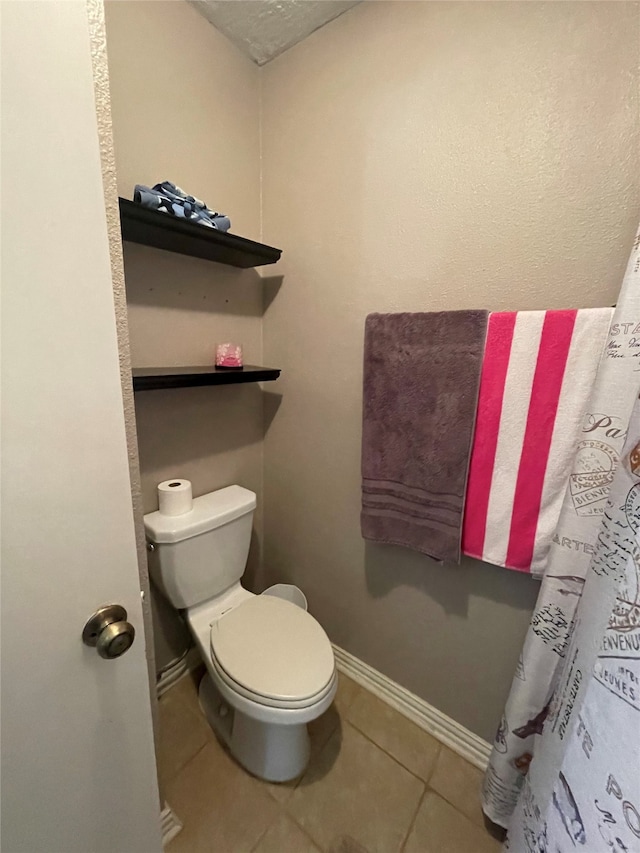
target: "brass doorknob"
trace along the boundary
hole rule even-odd
[[[83,642],[87,645],[96,648],[100,656],[106,659],[114,659],[125,653],[132,646],[135,636],[135,628],[127,621],[127,611],[119,605],[110,605],[101,608],[92,615],[85,625],[82,634]]]

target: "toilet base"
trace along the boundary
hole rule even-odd
[[[307,766],[310,753],[310,743],[306,723],[289,725],[260,722],[233,708],[223,697],[207,672],[200,681],[199,696],[200,705],[212,729],[229,748],[232,754],[241,765],[253,775],[271,782],[285,782],[300,776]]]

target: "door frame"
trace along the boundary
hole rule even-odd
[[[154,738],[157,754],[159,729],[154,636],[151,608],[151,594],[146,549],[143,505],[130,351],[125,279],[117,184],[117,179],[112,120],[104,0],[86,0],[89,27],[96,115],[110,260],[120,368],[120,374],[125,423],[138,568],[142,601],[143,619]],[[160,789],[161,802],[164,795]]]

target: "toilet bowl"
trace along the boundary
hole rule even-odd
[[[255,495],[237,485],[194,499],[192,512],[170,517],[155,512],[145,516],[146,534],[151,545],[149,563],[151,577],[174,606],[183,611],[207,670],[199,689],[201,707],[214,731],[228,746],[235,758],[251,773],[268,781],[283,782],[302,774],[310,757],[307,723],[321,715],[331,705],[338,684],[332,647],[324,630],[306,610],[275,595],[255,595],[240,586],[248,552]]]
[[[241,764],[254,775],[277,783],[300,776],[308,763],[309,747],[307,723],[321,715],[330,705],[335,695],[337,682],[332,648],[325,633],[313,617],[295,605],[271,596],[254,596],[239,586],[230,593],[235,602],[220,615],[220,602],[216,602],[215,609],[205,607],[197,612],[187,611],[187,620],[208,671],[200,685],[200,704],[211,726]]]

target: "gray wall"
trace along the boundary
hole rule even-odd
[[[469,560],[461,566],[440,566],[405,549],[364,544],[358,531],[363,318],[371,311],[416,311],[484,307],[495,310],[607,305],[615,300],[638,216],[638,5],[625,3],[436,3],[375,2],[361,4],[263,68],[263,230],[265,240],[283,246],[282,286],[265,313],[265,359],[284,368],[277,389],[283,399],[265,439],[265,569],[271,578],[299,583],[331,639],[487,739],[491,739],[507,693],[539,585],[529,577]]]

